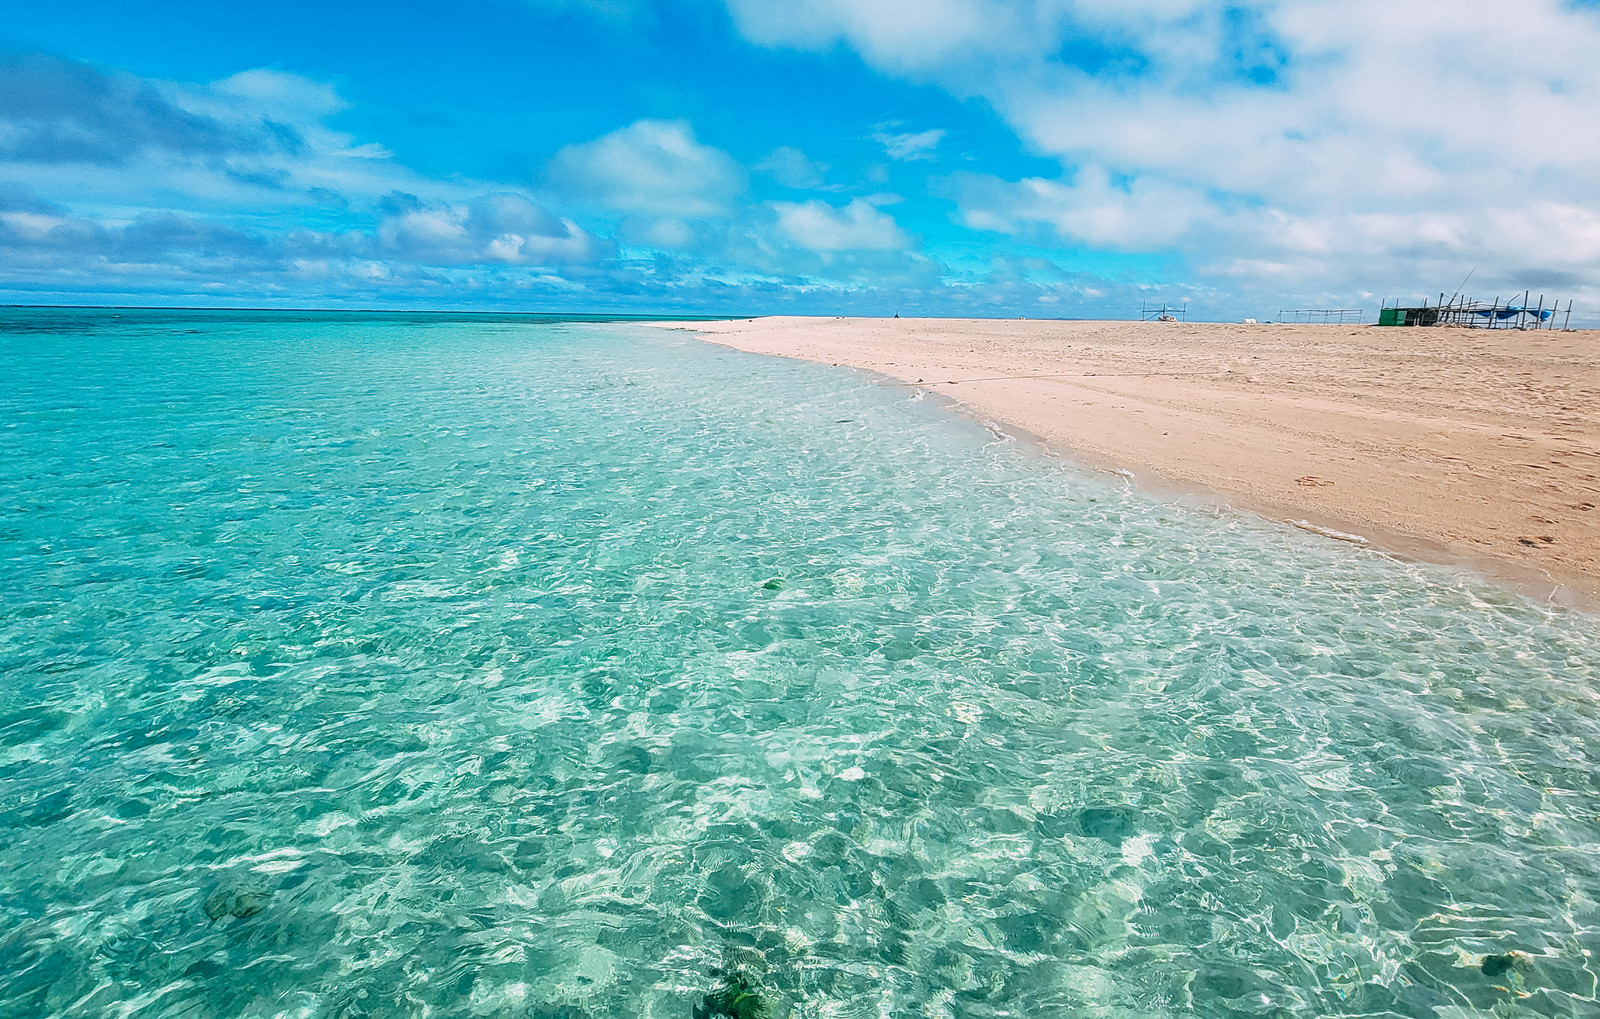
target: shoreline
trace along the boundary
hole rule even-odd
[[[1086,467],[1122,473],[1157,497],[1197,500],[1321,531],[1361,536],[1375,549],[1492,578],[1534,597],[1594,613],[1600,602],[1600,332],[1382,328],[1360,325],[1282,325],[1014,320],[787,318],[658,323],[737,350],[861,369],[947,398],[970,415],[990,420]]]

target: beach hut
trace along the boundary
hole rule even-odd
[[[1439,311],[1437,307],[1385,307],[1381,309],[1378,321],[1378,326],[1432,326],[1438,323]]]

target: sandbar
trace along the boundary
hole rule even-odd
[[[1398,554],[1484,571],[1592,611],[1600,598],[1600,332],[1289,324],[769,317],[743,321],[680,323],[711,341],[746,351],[861,369],[952,398],[969,413],[1021,431],[1090,466],[1122,471],[1152,489],[1202,494],[1240,509],[1359,537]]]

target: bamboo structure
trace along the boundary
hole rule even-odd
[[[1426,298],[1420,306],[1401,306],[1397,300],[1393,306],[1385,301],[1377,324],[1387,326],[1446,326],[1464,328],[1556,329],[1559,316],[1561,329],[1569,328],[1573,304],[1570,298],[1563,310],[1558,299],[1548,304],[1543,294],[1534,302],[1529,291],[1525,291],[1519,303],[1514,298],[1504,301],[1498,296],[1491,302],[1478,301],[1459,294],[1446,296],[1442,291],[1436,303],[1430,304]]]
[[[1364,309],[1294,309],[1288,310],[1280,309],[1276,321],[1280,323],[1320,323],[1324,324],[1347,323],[1364,323]]]
[[[1141,301],[1140,321],[1186,321],[1187,302],[1181,307],[1170,307],[1164,302],[1158,306]]]

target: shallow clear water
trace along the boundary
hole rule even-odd
[[[1248,517],[1151,500],[1115,479],[1053,463],[907,391],[849,372],[749,357],[638,326],[462,318],[6,311],[0,319],[0,1015],[688,1017],[737,970],[780,1016],[1595,1015],[1600,926],[1600,623],[1473,582]],[[1485,975],[1482,961],[1521,952],[1509,973]]]

